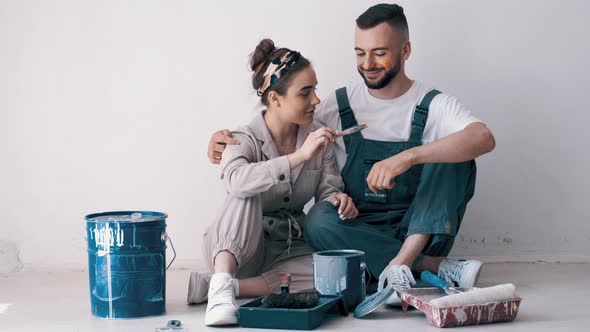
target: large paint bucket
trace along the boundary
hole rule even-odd
[[[165,313],[166,283],[166,242],[168,238],[166,231],[166,213],[143,211],[119,211],[90,214],[86,216],[86,236],[88,243],[88,257],[91,309],[93,316],[107,318],[134,318],[160,315]]]
[[[352,310],[364,300],[366,292],[365,283],[365,271],[366,267],[363,251],[351,250],[327,250],[317,252],[313,254],[314,277],[314,285],[316,290],[322,295],[331,295],[342,296],[349,310]]]

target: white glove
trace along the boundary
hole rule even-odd
[[[387,280],[387,287],[395,289],[408,289],[412,287],[416,282],[409,267],[405,265],[388,265],[379,276],[378,291],[380,291],[385,288],[385,283]]]

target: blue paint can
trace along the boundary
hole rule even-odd
[[[350,312],[365,299],[366,292],[365,281],[365,255],[363,251],[353,250],[327,250],[313,253],[314,278],[314,288],[322,295],[342,296]]]
[[[145,211],[117,211],[91,214],[86,216],[86,236],[88,243],[88,260],[91,306],[92,314],[97,317],[114,319],[119,318],[135,318],[160,315],[165,314],[166,280],[166,242],[168,238],[166,232],[165,213]]]

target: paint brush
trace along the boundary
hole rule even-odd
[[[263,297],[262,302],[263,306],[273,308],[283,308],[294,309],[309,308],[317,306],[319,302],[319,294],[316,292],[289,293],[289,284],[291,280],[290,274],[286,274],[281,277],[281,292],[276,294],[271,294]]]
[[[448,282],[442,279],[436,275],[429,271],[423,271],[421,274],[421,279],[429,284],[434,286],[445,291],[446,294],[449,295],[463,293],[463,291],[458,289],[454,287]]]
[[[342,131],[336,131],[337,136],[340,137],[348,135],[353,134],[369,127],[368,126],[367,124],[361,124],[363,125],[358,125],[347,129]]]

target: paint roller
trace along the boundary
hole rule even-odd
[[[516,298],[516,287],[512,283],[483,288],[476,288],[468,289],[464,291],[451,286],[450,283],[440,278],[436,275],[428,271],[423,271],[421,274],[421,279],[433,286],[434,286],[444,291],[447,295],[430,301],[431,305],[441,308],[446,307],[457,307],[461,306],[482,304],[510,300]]]

